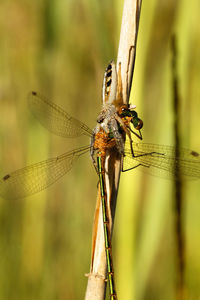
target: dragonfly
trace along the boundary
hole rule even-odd
[[[108,223],[106,212],[104,169],[105,158],[108,152],[112,153],[114,151],[118,152],[121,157],[122,164],[121,168],[123,172],[136,168],[143,169],[152,173],[176,179],[178,173],[187,179],[196,179],[200,178],[200,155],[195,151],[182,148],[177,150],[174,146],[159,145],[139,142],[142,138],[141,130],[144,124],[135,110],[135,106],[122,104],[120,71],[117,72],[115,63],[111,61],[106,69],[104,76],[102,93],[103,107],[97,119],[97,125],[93,130],[79,120],[73,117],[60,107],[38,92],[31,92],[28,97],[28,104],[33,114],[43,126],[56,135],[66,138],[85,136],[90,138],[90,144],[67,152],[58,156],[27,166],[23,168],[7,174],[0,181],[0,196],[6,199],[13,198],[21,198],[29,196],[44,190],[70,171],[77,159],[86,153],[90,153],[93,163],[98,174],[101,191],[102,206],[105,213],[103,217],[105,226],[104,230],[105,238],[108,242],[105,246],[106,250],[107,265],[109,266],[108,275],[108,279],[110,287],[110,299],[117,299],[114,283],[114,273],[112,267],[112,259],[109,250],[111,248],[110,241]],[[133,137],[137,138],[138,142],[133,142]]]
[[[41,124],[54,134],[67,138],[82,136],[90,137],[91,144],[70,151],[53,158],[48,159],[7,174],[0,181],[0,196],[4,198],[23,198],[39,192],[48,187],[70,171],[77,159],[84,154],[90,152],[93,161],[94,157],[95,148],[101,147],[107,143],[110,144],[103,149],[103,154],[109,146],[114,148],[123,155],[122,172],[137,168],[143,168],[149,172],[159,176],[162,174],[166,177],[175,178],[178,168],[182,176],[187,179],[196,179],[200,178],[200,154],[193,150],[182,148],[177,152],[174,146],[170,146],[162,145],[138,142],[132,142],[124,147],[122,133],[128,125],[123,124],[124,128],[119,123],[123,119],[124,124],[128,117],[132,122],[135,128],[140,130],[142,126],[142,121],[138,118],[133,106],[120,106],[117,113],[115,106],[111,104],[110,108],[114,113],[109,111],[105,103],[102,111],[98,117],[97,122],[98,123],[94,130],[90,129],[87,125],[70,115],[60,107],[39,93],[35,92],[31,92],[28,97],[28,104],[34,116],[38,119]],[[103,87],[103,95],[109,95],[108,91],[105,91],[105,86],[110,86],[110,80],[108,76],[112,63],[107,68],[104,77],[104,81],[107,80]],[[114,118],[112,114],[117,114],[117,120]],[[103,101],[105,102],[105,96],[103,96]],[[115,95],[109,97],[113,99]]]

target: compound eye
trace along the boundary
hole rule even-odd
[[[125,117],[127,115],[127,111],[129,111],[126,105],[122,105],[119,109],[118,114],[123,117]]]
[[[121,112],[123,112],[127,110],[127,106],[126,105],[122,105],[120,108]]]

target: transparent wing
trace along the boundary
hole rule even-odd
[[[178,155],[176,154],[175,147],[169,146],[152,144],[138,143],[134,143],[133,146],[135,158],[134,156],[133,158],[129,146],[128,148],[126,143],[125,156],[123,162],[123,169],[124,171],[138,167],[143,168],[146,172],[162,177],[169,178],[176,177],[178,172],[182,175],[184,179],[196,179],[200,178],[200,154],[194,151],[185,148],[181,148]]]
[[[22,198],[36,193],[46,188],[52,184],[65,174],[71,169],[73,164],[78,158],[80,156],[85,153],[89,150],[90,146],[86,146],[66,153],[57,157],[46,160],[26,167],[13,172],[3,177],[0,181],[0,196],[6,199],[9,198],[15,199],[16,198]]]
[[[72,117],[62,109],[42,95],[36,92],[31,92],[28,97],[28,102],[31,110],[35,117],[39,120],[42,125],[55,134],[64,137],[74,137],[83,135],[90,136],[92,135],[92,130],[83,123],[75,118]]]

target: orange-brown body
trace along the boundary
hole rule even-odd
[[[98,154],[96,154],[102,156],[100,157],[105,157],[106,153],[107,150],[115,147],[116,146],[116,142],[114,138],[110,138],[108,134],[102,129],[100,129],[100,131],[95,134],[95,139],[93,147],[94,147],[94,150],[98,150]]]

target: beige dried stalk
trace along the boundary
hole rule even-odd
[[[131,89],[135,58],[136,45],[141,4],[142,0],[125,0],[124,5],[121,29],[119,46],[118,50],[117,67],[119,71],[119,65],[121,65],[122,93],[123,103],[128,103]],[[88,283],[85,298],[85,300],[101,300],[105,299],[106,281],[106,271],[107,269],[105,252],[104,235],[102,215],[100,191],[98,189],[97,201],[94,222],[92,248],[92,257],[90,270],[90,274],[88,274]],[[117,195],[120,176],[121,159],[117,153],[114,155],[106,157],[105,168],[106,173],[105,177],[108,212],[110,223],[109,221],[111,235],[113,227]]]

